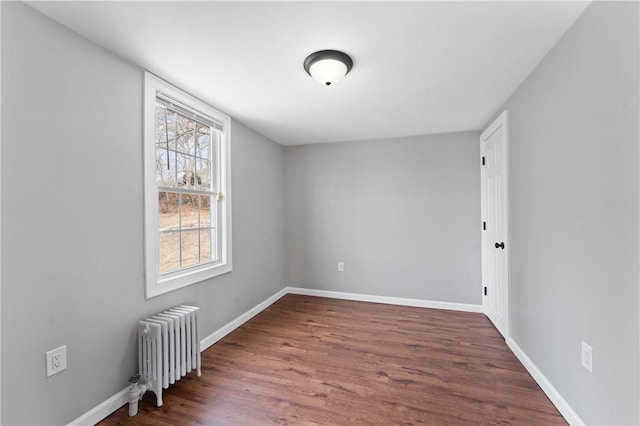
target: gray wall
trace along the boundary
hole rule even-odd
[[[292,147],[284,149],[234,121],[232,130],[234,272],[145,302],[143,275],[142,128],[142,72],[23,5],[2,2],[2,287],[2,424],[64,424],[124,388],[127,376],[136,371],[133,324],[140,318],[177,303],[195,303],[202,307],[204,336],[289,284],[312,288],[463,303],[480,303],[480,266],[478,134],[474,132],[388,140]],[[638,160],[638,3],[593,3],[506,104],[510,114],[511,279],[512,337],[587,423],[639,423]],[[67,344],[70,367],[64,372],[45,380],[44,351]],[[580,339],[594,347],[594,372],[592,376],[580,367]],[[284,217],[286,221],[288,265],[285,272]],[[345,261],[345,273],[335,271],[338,260]]]
[[[479,132],[460,133],[371,141],[294,146],[285,148],[288,285],[317,289],[448,302],[481,304],[480,261],[480,209]],[[345,272],[337,272],[337,261],[345,261]]]
[[[92,44],[22,4],[2,2],[2,16],[2,408],[2,424],[65,424],[127,386],[127,377],[137,371],[133,331],[136,320],[181,302],[196,303],[201,307],[204,337],[284,287],[284,199],[283,152],[280,146],[234,122],[232,128],[233,246],[234,272],[148,301],[144,300],[143,251],[142,118],[143,72]],[[68,369],[46,380],[44,352],[64,344],[68,346]]]
[[[639,424],[639,387],[638,364],[639,315],[638,273],[639,169],[638,2],[616,3],[593,2],[507,103],[505,107],[509,112],[511,256],[511,332],[513,338],[587,424]],[[593,375],[580,366],[580,343],[582,339],[593,347]]]

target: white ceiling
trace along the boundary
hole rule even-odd
[[[482,2],[290,2],[100,2],[83,2],[28,2],[35,8],[87,38],[197,96],[259,132],[284,145],[371,139],[481,129],[576,19],[588,2]],[[304,72],[302,64],[307,54],[324,49],[338,49],[347,53],[354,59],[354,68],[342,82],[330,87],[320,86]]]

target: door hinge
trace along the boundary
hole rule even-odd
[[[484,167],[485,163],[485,158],[483,155],[482,160],[482,164]]]
[[[485,285],[484,290],[484,295],[487,296],[487,288]]]
[[[486,230],[486,221],[483,221],[483,230],[487,231]]]

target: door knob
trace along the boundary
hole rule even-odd
[[[505,247],[504,242],[498,243],[496,241],[495,246],[495,248],[499,248],[504,249]]]

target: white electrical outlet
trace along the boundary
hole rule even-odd
[[[592,347],[583,341],[582,340],[581,347],[581,363],[583,367],[591,373],[593,373],[593,366]]]
[[[67,368],[67,350],[66,345],[60,347],[47,352],[46,353],[46,377],[49,377],[62,371]]]
[[[344,262],[338,262],[338,272],[344,272]]]

